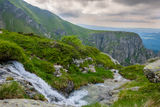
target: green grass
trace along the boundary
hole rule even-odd
[[[16,60],[24,64],[25,69],[36,74],[47,82],[53,87],[61,91],[65,91],[63,90],[68,87],[68,83],[73,82],[74,84],[74,89],[77,89],[81,86],[85,85],[89,83],[96,83],[103,82],[105,78],[112,78],[112,74],[111,72],[106,70],[106,68],[116,68],[117,66],[111,60],[107,55],[103,54],[97,49],[93,47],[82,45],[82,43],[77,37],[73,36],[68,36],[64,38],[60,41],[55,41],[32,34],[26,34],[20,33],[10,32],[3,30],[3,34],[0,34],[0,43],[2,44],[0,49],[0,53],[2,53],[6,52],[5,54],[1,54],[1,59],[4,59],[5,61],[12,60]],[[87,57],[92,57],[93,61],[87,61],[83,64],[81,65],[82,67],[87,66],[90,64],[95,64],[96,66],[99,64],[103,65],[103,68],[96,68],[98,72],[94,73],[89,72],[88,74],[84,74],[80,72],[79,68],[74,65],[73,60],[74,59],[86,58]],[[60,77],[56,77],[53,75],[55,71],[54,66],[54,64],[58,64],[62,65],[65,69],[69,70],[68,73],[62,72],[63,75]],[[67,42],[63,39],[68,40],[72,40]]]
[[[150,83],[143,73],[143,67],[145,66],[139,65],[135,65],[127,67],[126,67],[122,69],[120,73],[126,78],[129,79],[134,80],[122,86],[124,89],[120,92],[119,99],[119,100],[114,103],[111,107],[158,107],[159,104],[160,106],[160,96],[159,98],[160,90],[160,83]],[[131,87],[139,87],[139,89],[138,91],[134,91],[129,88],[133,88]]]
[[[3,99],[8,99],[23,98],[28,98],[28,97],[23,88],[22,89],[22,85],[21,87],[17,82],[13,82],[5,84],[4,83],[1,87],[0,85],[0,97],[1,101]]]

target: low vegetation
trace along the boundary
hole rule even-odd
[[[120,72],[125,78],[134,80],[122,86],[125,89],[121,91],[119,96],[119,100],[114,103],[111,107],[159,107],[160,103],[160,99],[159,95],[160,91],[160,83],[152,83],[148,81],[148,80],[143,73],[143,67],[145,66],[139,65],[135,65],[131,66],[125,67]],[[136,90],[133,90],[134,87],[138,87],[140,89]]]
[[[22,85],[21,87],[17,82],[12,82],[10,83],[4,84],[1,86],[0,87],[0,97],[1,101],[3,99],[8,99],[23,98],[28,98],[28,97],[25,92],[23,88],[22,89]]]
[[[108,107],[108,106],[100,104],[101,103],[94,103],[96,104],[92,104],[84,106],[82,107]]]
[[[25,34],[21,33],[9,32],[5,30],[3,30],[3,32],[0,36],[0,43],[3,45],[0,45],[0,59],[6,61],[12,60],[16,60],[24,64],[25,69],[36,74],[47,82],[53,87],[59,90],[64,91],[65,88],[68,87],[68,83],[73,82],[74,84],[74,89],[78,89],[80,86],[85,85],[89,83],[92,83],[103,82],[105,78],[112,78],[113,76],[111,72],[105,69],[114,68],[118,67],[111,60],[108,56],[102,53],[97,49],[93,47],[83,45],[81,41],[75,36],[66,36],[61,39],[61,41],[56,41],[38,36],[33,34]],[[83,74],[77,66],[73,63],[73,59],[78,59],[82,58],[83,59],[87,57],[91,57],[94,61],[91,63],[94,63],[97,68],[97,72],[95,73],[90,72],[86,74]],[[68,70],[68,73],[62,71],[62,76],[60,77],[55,77],[54,74],[55,71],[54,64],[61,65],[66,69]],[[80,66],[85,66],[89,65],[90,62],[86,62],[85,64]],[[102,65],[101,68],[97,66]]]

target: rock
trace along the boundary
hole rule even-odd
[[[114,80],[114,82],[118,82],[118,80]]]
[[[89,72],[87,71],[82,71],[82,73],[84,73],[85,74]]]
[[[155,83],[160,82],[160,59],[155,59],[157,60],[153,60],[147,63],[144,69],[144,73],[149,80],[150,82],[154,82]]]
[[[62,90],[64,95],[67,97],[74,89],[74,85],[73,81],[68,81],[67,86],[67,87]]]
[[[140,87],[131,87],[133,88],[129,88],[129,90],[136,91],[138,91]]]
[[[60,105],[52,104],[45,102],[36,100],[24,99],[9,99],[5,100],[0,100],[0,107],[68,107],[66,106]],[[8,103],[3,103],[6,102]]]
[[[147,50],[143,45],[142,40],[139,35],[135,33],[125,32],[99,32],[97,33],[93,33],[89,38],[90,42],[94,43],[95,46],[100,50],[105,53],[107,53],[115,59],[120,63],[123,65],[130,65],[138,63],[142,64],[146,62],[148,58],[149,59],[155,57],[155,55],[152,50]]]
[[[0,31],[0,34],[4,33],[2,32],[4,31]]]
[[[95,67],[94,65],[89,65],[89,70],[92,72],[96,72]]]
[[[54,74],[56,77],[60,77],[62,75],[61,70],[62,69],[64,68],[60,65],[54,65],[55,70]]]

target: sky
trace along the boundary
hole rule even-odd
[[[48,10],[59,16],[65,20],[75,24],[81,24],[92,25],[109,27],[113,27],[128,28],[128,27],[133,28],[160,28],[160,0],[23,0],[31,4],[40,8]]]

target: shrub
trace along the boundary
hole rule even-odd
[[[1,55],[0,53],[0,59],[1,61],[16,60],[22,62],[26,61],[25,60],[25,55],[22,48],[15,44],[16,43],[7,42],[9,41],[4,41],[0,40],[0,51]]]
[[[22,98],[26,98],[26,94],[22,87],[16,82],[15,81],[10,83],[4,84],[0,87],[0,99],[7,99]]]

